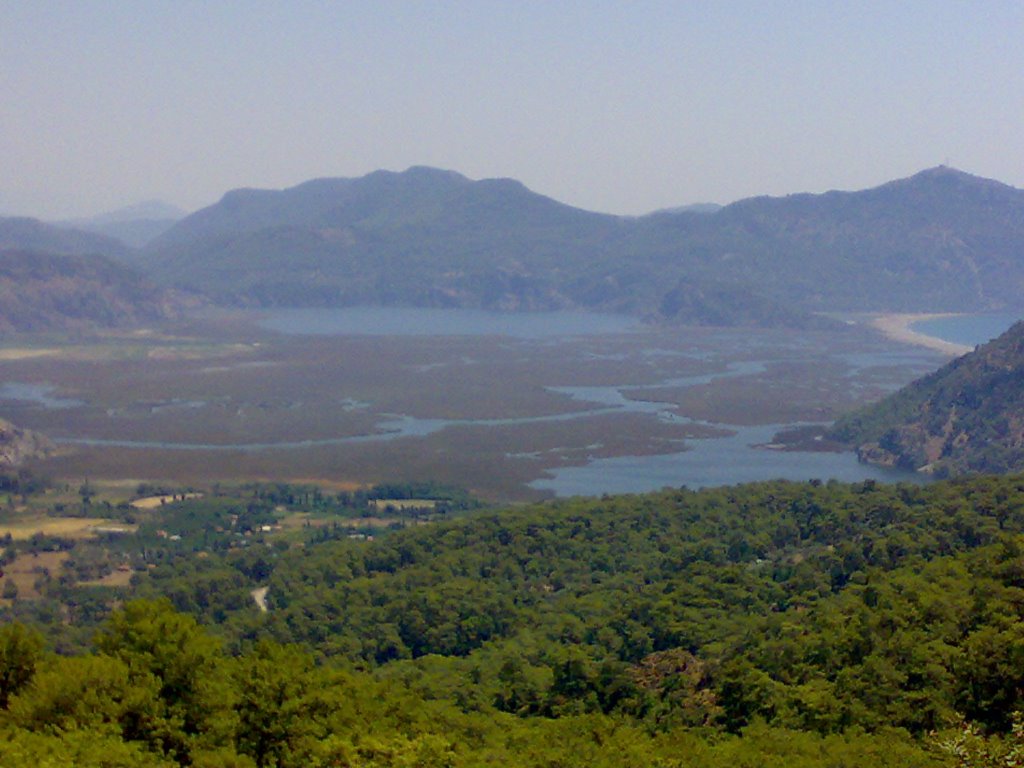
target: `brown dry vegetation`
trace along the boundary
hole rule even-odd
[[[42,515],[33,515],[0,523],[0,538],[9,534],[16,540],[27,540],[37,533],[47,536],[56,536],[69,539],[82,540],[95,537],[94,529],[98,527],[111,526],[127,530],[133,527],[116,521],[94,518],[50,517]]]
[[[132,570],[124,570],[116,569],[107,575],[99,579],[86,581],[77,582],[81,586],[101,586],[118,588],[119,587],[126,587],[130,585],[133,574]]]
[[[89,352],[0,362],[6,380],[53,383],[59,396],[83,399],[87,407],[52,410],[11,402],[0,403],[0,416],[55,436],[222,445],[333,439],[376,434],[381,421],[396,413],[423,419],[522,419],[574,413],[582,416],[571,420],[492,424],[460,423],[428,435],[401,439],[246,451],[73,446],[35,466],[58,477],[101,479],[132,478],[186,482],[316,478],[317,484],[346,489],[383,481],[432,480],[457,484],[492,499],[536,498],[542,494],[525,486],[548,470],[601,457],[679,452],[689,440],[722,433],[706,426],[661,422],[652,415],[633,413],[592,413],[601,407],[551,390],[558,386],[621,386],[629,397],[673,402],[679,415],[715,422],[745,424],[828,418],[922,372],[920,367],[851,373],[835,354],[893,350],[892,342],[857,332],[804,334],[677,329],[553,341],[484,338],[376,337],[283,337],[232,320],[215,325],[182,326],[178,343],[170,337],[111,340]],[[723,371],[731,361],[768,360],[766,372],[687,389],[649,388],[666,380]],[[183,354],[165,354],[178,345]]]
[[[201,493],[185,493],[181,494],[153,496],[137,499],[129,504],[136,509],[149,510],[157,508],[169,502],[181,499],[187,499],[200,498],[204,495]]]

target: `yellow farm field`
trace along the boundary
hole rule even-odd
[[[126,533],[134,532],[136,527],[112,520],[92,518],[53,518],[42,516],[0,523],[0,537],[10,534],[14,540],[25,540],[37,533],[46,535],[80,540],[95,537],[98,528],[107,531],[122,531]]]
[[[0,350],[0,361],[6,361],[23,360],[37,357],[50,356],[59,354],[61,350],[54,348],[4,348]]]
[[[141,509],[146,510],[158,508],[162,505],[175,501],[198,498],[202,498],[203,493],[183,493],[185,494],[152,496],[139,499],[131,502],[131,506],[137,509]]]

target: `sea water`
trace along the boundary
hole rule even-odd
[[[568,311],[548,312],[494,312],[485,310],[358,306],[342,308],[286,309],[265,313],[260,322],[261,327],[286,334],[303,335],[436,336],[504,336],[523,339],[538,339],[625,333],[639,326],[636,318],[622,315]]]
[[[912,329],[917,332],[951,342],[971,346],[981,345],[999,336],[1022,318],[1021,314],[1001,313],[958,315],[919,321],[912,324]]]

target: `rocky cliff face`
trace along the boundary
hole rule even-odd
[[[0,468],[17,467],[26,460],[50,454],[54,449],[53,443],[41,434],[19,428],[0,418]]]

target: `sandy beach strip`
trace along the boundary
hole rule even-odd
[[[0,361],[13,361],[57,354],[61,351],[56,349],[32,348],[5,348],[0,350]]]
[[[881,332],[887,337],[898,342],[922,346],[953,357],[958,357],[974,350],[972,346],[954,343],[935,337],[926,335],[913,330],[912,325],[917,322],[955,316],[953,313],[904,313],[900,314],[888,314],[877,316],[871,319],[870,325]]]

